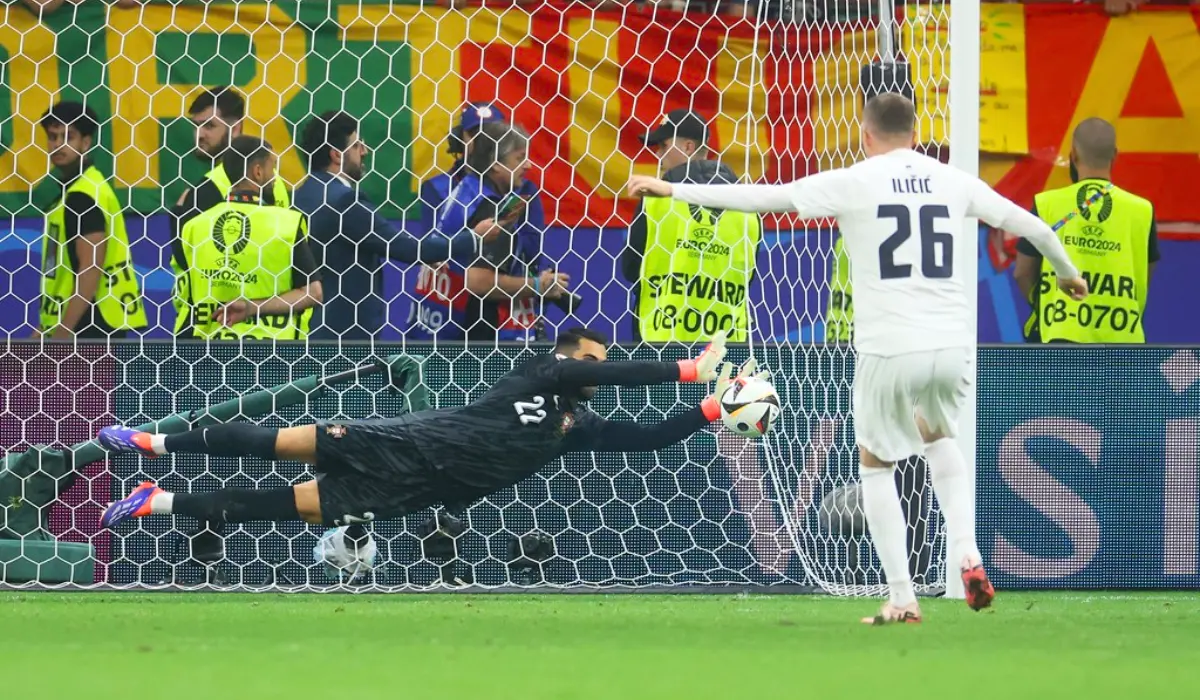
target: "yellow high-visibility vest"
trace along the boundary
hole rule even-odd
[[[232,201],[219,204],[191,219],[181,230],[181,240],[187,261],[186,284],[176,283],[177,306],[183,309],[176,322],[176,333],[191,325],[197,338],[234,339],[248,338],[269,339],[302,339],[307,337],[311,309],[298,313],[258,315],[226,328],[213,317],[222,304],[241,299],[261,299],[273,297],[293,289],[293,256],[297,239],[308,234],[304,215],[292,209]]]
[[[1080,303],[1058,289],[1055,274],[1048,261],[1043,259],[1040,279],[1032,301],[1034,309],[1026,328],[1027,336],[1036,328],[1042,342],[1063,341],[1086,344],[1145,343],[1143,317],[1147,294],[1149,267],[1149,234],[1154,216],[1152,203],[1101,180],[1088,179],[1067,187],[1041,193],[1035,196],[1036,211],[1043,220],[1052,224],[1079,207],[1101,188],[1110,188],[1104,196],[1058,230],[1057,235],[1089,285],[1089,297]]]
[[[60,324],[68,302],[75,293],[77,277],[71,265],[68,247],[75,244],[65,238],[65,204],[69,193],[82,192],[94,199],[105,217],[106,250],[103,262],[103,273],[93,302],[106,324],[117,330],[145,328],[147,321],[141,293],[130,253],[130,246],[120,203],[112,187],[95,166],[90,166],[66,188],[60,201],[47,215],[42,251],[43,279],[39,321],[42,331],[49,331]],[[80,235],[92,232],[80,231]]]
[[[735,211],[718,212],[668,198],[647,198],[644,205],[647,237],[641,268],[638,313],[640,336],[647,342],[694,342],[707,339],[720,330],[725,330],[730,340],[736,342],[747,340],[747,293],[754,272],[755,255],[761,236],[761,225],[757,216]]]

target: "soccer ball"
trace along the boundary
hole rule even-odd
[[[323,566],[324,571],[329,578],[336,581],[350,583],[366,576],[374,567],[378,551],[374,538],[368,533],[366,542],[355,549],[346,536],[347,527],[338,527],[326,531],[320,538],[314,548],[314,560]]]
[[[725,425],[732,431],[745,437],[761,437],[770,431],[780,412],[780,402],[777,392],[771,383],[764,379],[752,377],[737,377],[720,398],[721,418]]]

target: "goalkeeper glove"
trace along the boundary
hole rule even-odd
[[[678,363],[680,370],[680,381],[689,383],[696,382],[709,382],[717,378],[717,367],[726,354],[726,335],[725,331],[720,331],[713,336],[709,344],[699,356],[693,359],[683,360]]]
[[[755,372],[757,365],[755,358],[750,358],[740,369],[735,377],[733,373],[733,365],[727,362],[722,364],[719,370],[714,393],[706,398],[701,404],[705,417],[710,421],[714,421],[721,416],[720,405],[720,399],[732,384],[739,380],[752,378],[767,380],[770,376],[770,372],[766,370]]]

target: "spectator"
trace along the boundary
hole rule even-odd
[[[634,338],[654,342],[678,341],[695,342],[720,330],[729,331],[731,341],[747,340],[746,298],[755,263],[754,255],[761,237],[761,224],[757,216],[738,212],[713,211],[664,198],[644,199],[629,231],[628,242],[620,260],[624,277],[633,284],[632,306]],[[709,160],[708,129],[705,119],[693,111],[683,109],[671,111],[643,141],[657,151],[663,180],[670,182],[711,184],[736,182],[736,174],[716,160]]]
[[[216,206],[230,195],[232,184],[220,161],[232,140],[242,135],[246,106],[243,96],[231,87],[224,86],[204,90],[193,100],[188,111],[196,130],[196,147],[194,154],[208,169],[204,179],[181,195],[172,213],[172,267],[178,283],[187,284],[191,277],[183,273],[187,265],[179,242],[182,229],[191,218]],[[290,206],[288,188],[277,176],[272,186],[264,191],[262,202],[267,205]],[[178,305],[187,294],[174,296],[176,318],[187,312]]]
[[[78,102],[62,101],[50,108],[42,117],[40,122],[47,139],[47,151],[63,188],[62,195],[46,215],[46,230],[42,251],[43,278],[39,328],[34,334],[56,340],[75,338],[124,338],[129,330],[144,328],[147,322],[140,289],[131,258],[129,242],[121,205],[111,185],[87,155],[96,142],[100,122],[93,110]]]
[[[358,120],[343,112],[327,112],[310,120],[304,129],[300,149],[308,157],[309,175],[295,193],[295,206],[308,216],[318,264],[321,268],[326,304],[314,310],[311,338],[320,339],[365,340],[376,338],[386,323],[386,304],[382,294],[382,268],[386,259],[409,263],[417,262],[435,264],[453,257],[468,265],[478,257],[480,245],[472,234],[464,232],[449,240],[435,235],[419,240],[401,232],[376,212],[375,207],[356,189],[364,173],[368,149],[360,137]],[[485,221],[476,227],[482,234],[493,228],[493,238],[500,230]]]
[[[233,184],[223,168],[221,159],[232,139],[242,135],[246,104],[241,94],[231,87],[223,86],[202,91],[193,101],[188,110],[191,120],[196,128],[196,143],[195,156],[209,168],[204,180],[182,195],[176,207],[177,226],[182,227],[188,218],[208,209],[227,198]],[[290,197],[286,183],[277,176],[272,185],[263,192],[262,202],[267,205],[290,206]]]
[[[1025,298],[1029,300],[1033,310],[1025,329],[1029,342],[1102,344],[1145,343],[1144,314],[1150,277],[1159,256],[1154,209],[1150,202],[1112,184],[1112,167],[1117,155],[1115,127],[1104,119],[1090,118],[1080,123],[1073,133],[1069,160],[1072,185],[1035,195],[1033,212],[1050,225],[1066,220],[1057,233],[1071,257],[1079,266],[1090,287],[1090,296],[1080,303],[1057,288],[1053,272],[1034,247],[1022,239],[1018,244],[1014,277]]]
[[[230,141],[220,164],[233,183],[228,199],[190,219],[182,229],[180,243],[181,275],[187,275],[187,284],[174,285],[183,312],[176,320],[176,336],[218,339],[304,339],[307,334],[307,311],[320,303],[324,294],[308,239],[305,216],[293,209],[264,205],[264,194],[276,182],[277,157],[270,144],[257,137],[239,136]]]
[[[455,160],[449,171],[434,176],[422,184],[420,191],[420,198],[422,206],[421,231],[426,233],[432,229],[436,218],[436,213],[465,173],[464,162],[469,153],[471,142],[484,123],[503,123],[506,117],[498,108],[486,103],[471,103],[464,109],[457,125],[452,129],[448,142],[448,150]]]
[[[46,16],[55,11],[64,3],[64,0],[20,0],[31,12],[40,17]],[[76,4],[81,0],[75,0]]]
[[[482,224],[501,229],[501,236],[484,246],[483,256],[465,268],[451,264],[422,268],[416,287],[417,300],[409,319],[409,337],[445,340],[526,340],[534,337],[541,317],[540,299],[557,300],[566,294],[569,277],[544,268],[541,262],[544,216],[536,185],[525,178],[528,168],[528,134],[518,126],[492,122],[484,125],[472,144],[466,163],[467,172],[439,213],[435,231],[457,231]]]

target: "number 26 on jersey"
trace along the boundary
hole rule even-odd
[[[915,213],[906,205],[879,205],[877,213],[878,219],[890,219],[895,221],[895,231],[884,240],[879,249],[879,267],[881,279],[885,280],[909,278],[913,276],[913,264],[898,263],[896,259],[897,253],[908,248],[905,244],[912,238],[915,224],[918,240],[914,242],[920,249],[920,276],[929,279],[948,279],[953,277],[954,233],[937,230],[939,223],[950,219],[948,206],[928,204],[921,206]]]

